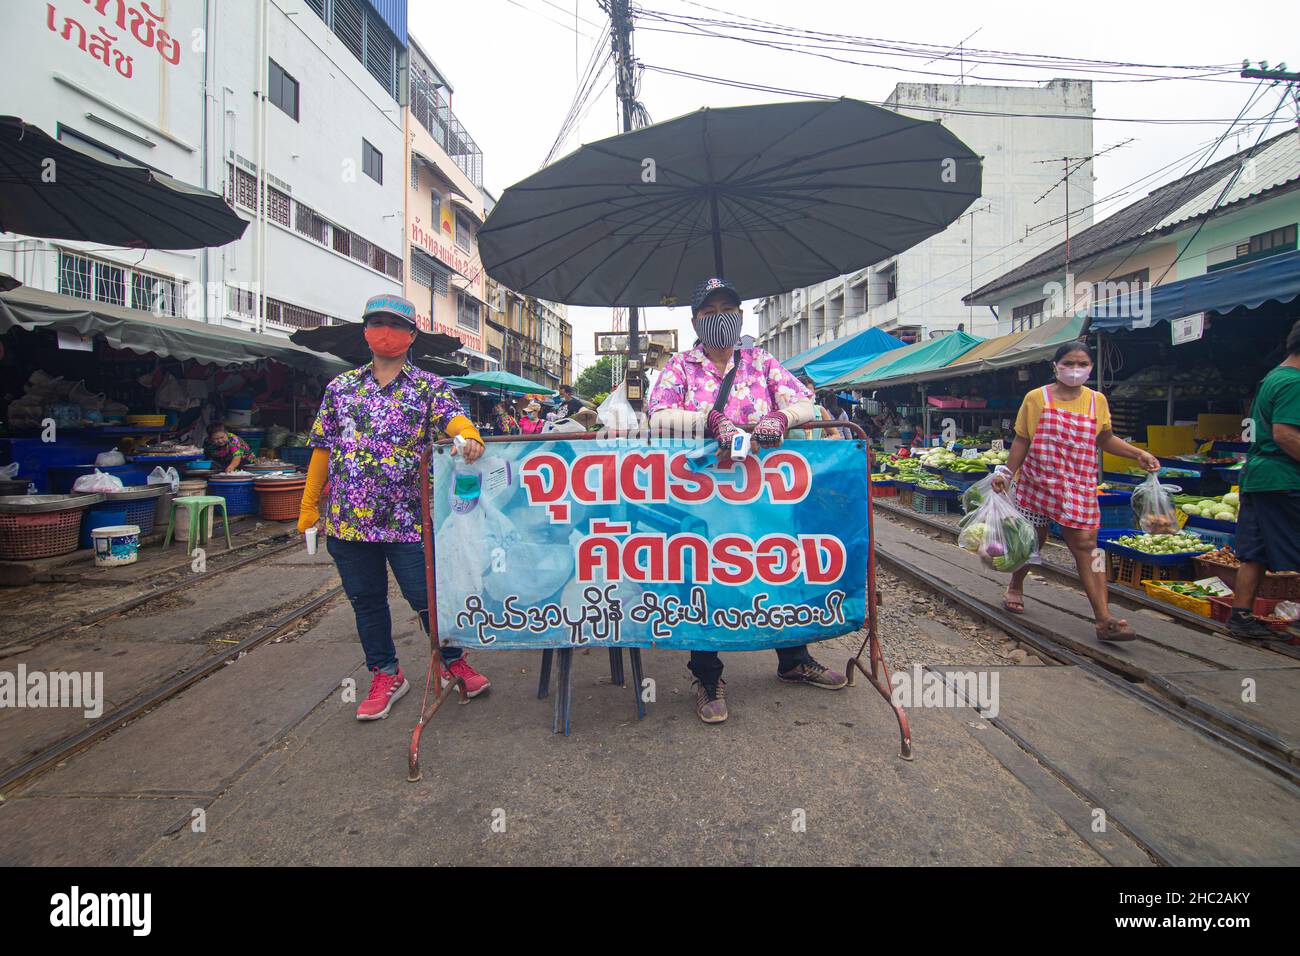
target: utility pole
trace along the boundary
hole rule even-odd
[[[611,31],[615,70],[617,95],[621,105],[622,132],[630,132],[634,127],[635,85],[635,65],[632,49],[632,20],[628,0],[607,0],[607,9],[611,19]],[[642,406],[642,369],[639,351],[639,308],[635,305],[628,307],[628,344],[626,378],[627,385],[626,394],[629,402],[635,410],[640,411]]]
[[[1090,155],[1078,157],[1066,156],[1055,159],[1037,161],[1037,164],[1063,163],[1064,171],[1063,177],[1033,202],[1036,204],[1045,198],[1059,185],[1064,185],[1065,221],[1064,251],[1065,263],[1065,272],[1068,277],[1070,269],[1070,219],[1069,196],[1069,179],[1071,175],[1096,158],[1115,149],[1121,148],[1134,141],[1133,137]]]

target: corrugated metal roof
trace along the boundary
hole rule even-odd
[[[1300,178],[1300,135],[1291,134],[1279,137],[1263,147],[1244,165],[1219,205],[1224,207]],[[1158,231],[1204,214],[1214,207],[1220,194],[1236,173],[1236,165],[1227,170],[1210,185],[1181,205],[1148,231]]]
[[[1100,254],[1146,235],[1154,234],[1207,211],[1229,175],[1241,165],[1246,149],[1156,189],[1143,199],[1114,213],[1070,239],[1071,265],[1073,271],[1081,272]],[[1234,200],[1238,202],[1269,190],[1300,183],[1300,151],[1296,147],[1297,131],[1289,129],[1261,144],[1255,155],[1254,180],[1248,184],[1249,190]],[[1035,278],[1058,275],[1064,269],[1066,245],[1062,242],[979,288],[961,300],[966,304],[985,304],[995,300],[996,295]],[[1209,193],[1200,213],[1185,211],[1199,198]],[[1268,167],[1261,166],[1261,160],[1267,156]]]
[[[408,42],[407,36],[408,0],[368,0],[368,4],[380,17],[393,33],[402,46],[406,46]]]

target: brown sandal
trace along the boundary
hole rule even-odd
[[[1096,625],[1096,632],[1099,640],[1107,642],[1122,642],[1135,640],[1138,636],[1125,619],[1110,618],[1105,623]]]
[[[1003,597],[1004,608],[1011,613],[1020,614],[1025,614],[1025,609],[1023,592],[1019,594],[1019,597],[1012,597],[1010,592],[1006,592]]]

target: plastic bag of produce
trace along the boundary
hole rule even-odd
[[[1037,537],[1034,527],[1020,512],[1015,502],[1008,493],[993,491],[990,480],[981,501],[962,521],[957,543],[961,547],[976,554],[990,567],[997,571],[1010,573],[1030,562],[1037,553]]]
[[[124,485],[121,479],[96,469],[92,474],[82,476],[76,479],[73,486],[73,492],[94,492],[109,493],[123,490]]]
[[[993,474],[976,482],[964,491],[961,496],[961,506],[964,514],[969,515],[978,508],[988,496],[994,493],[992,488]]]
[[[1157,472],[1150,472],[1142,483],[1137,486],[1132,495],[1131,502],[1138,526],[1143,531],[1150,534],[1176,534],[1179,530],[1178,511],[1171,494],[1181,491],[1181,486],[1161,484]]]
[[[94,464],[99,468],[124,465],[125,463],[125,456],[116,449],[97,454]]]
[[[178,494],[180,479],[179,474],[174,467],[163,468],[159,466],[153,469],[146,481],[146,485],[168,484],[172,494]]]

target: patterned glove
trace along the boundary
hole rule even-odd
[[[759,447],[775,447],[781,444],[785,436],[788,425],[786,417],[779,413],[768,413],[760,418],[752,432],[752,439]]]
[[[710,410],[706,420],[706,435],[719,441],[719,457],[729,457],[732,440],[739,431],[736,425],[717,410]]]

